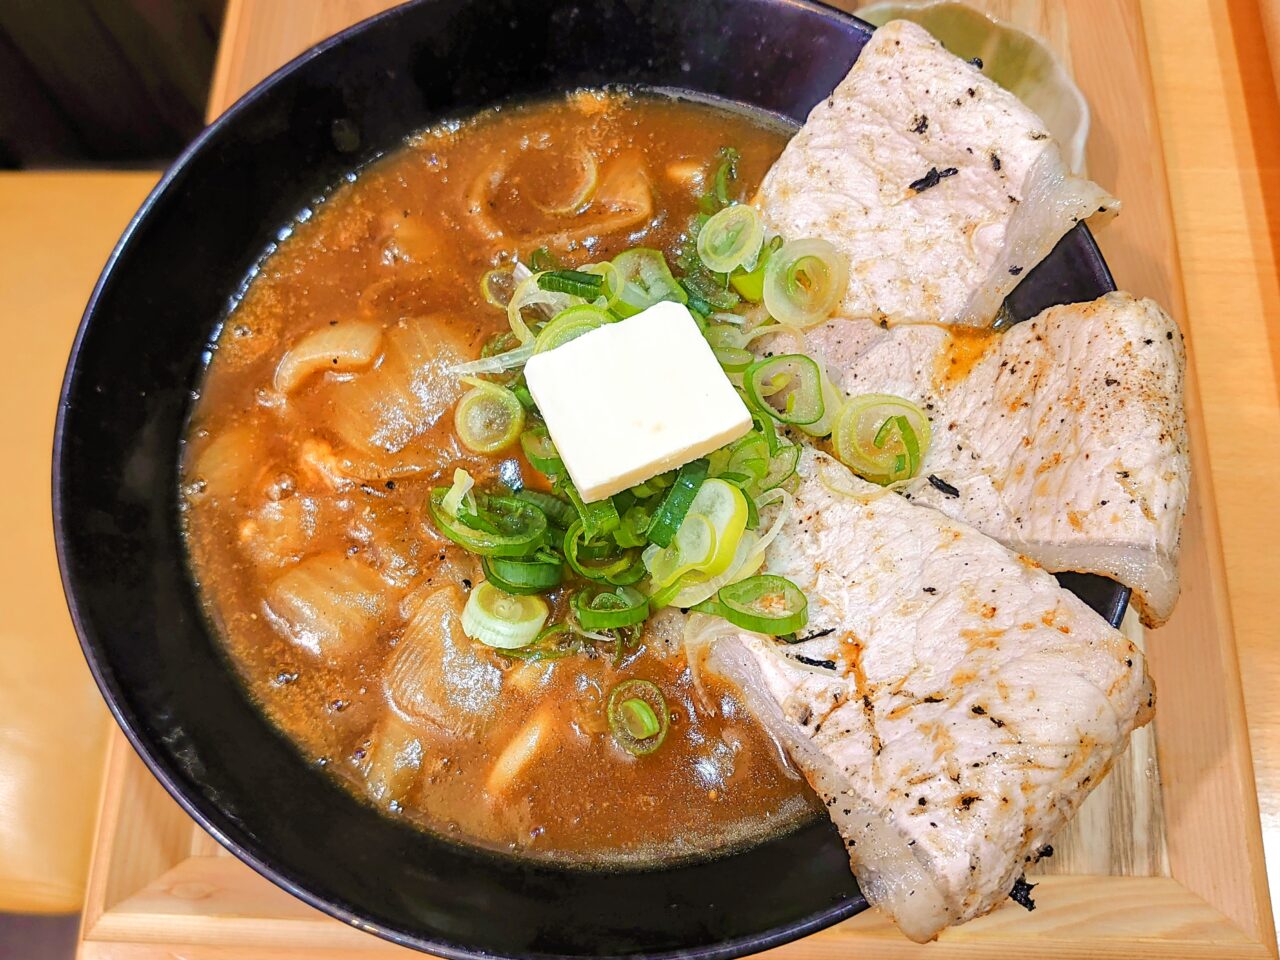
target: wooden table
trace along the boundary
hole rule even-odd
[[[1187,304],[1169,304],[1183,319],[1196,358],[1204,424],[1244,694],[1275,912],[1280,911],[1280,647],[1267,596],[1280,581],[1280,550],[1270,541],[1280,530],[1280,502],[1269,491],[1280,470],[1280,339],[1280,114],[1256,6],[1247,0],[1141,0],[1141,28],[1145,28],[1159,122],[1148,141],[1163,145],[1175,220],[1177,249],[1135,246],[1120,281],[1140,293],[1166,289],[1180,262]],[[305,5],[268,0],[230,0],[211,101],[213,114],[285,59],[346,23],[391,5],[387,0],[311,0]],[[1127,155],[1112,169],[1092,169],[1093,176],[1125,197],[1124,182],[1157,175],[1158,156]],[[1108,63],[1103,71],[1095,61],[1093,75],[1116,79],[1085,91],[1100,118],[1127,95],[1125,63]],[[1099,22],[1108,22],[1113,0],[1071,0],[1072,10],[1090,2]],[[1078,66],[1091,57],[1089,46],[1071,45]],[[1054,30],[1054,7],[1042,10],[1045,31]],[[1027,11],[1027,0],[1007,0],[1006,5]]]

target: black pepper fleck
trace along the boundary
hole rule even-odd
[[[1033,911],[1037,907],[1034,901],[1031,897],[1031,892],[1035,887],[1035,885],[1029,884],[1024,875],[1016,881],[1009,895],[1010,899],[1022,906],[1029,911]]]
[[[932,474],[928,476],[928,482],[936,489],[950,497],[960,497],[960,491],[951,484]]]

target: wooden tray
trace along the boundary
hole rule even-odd
[[[1029,914],[1012,903],[923,947],[911,944],[873,910],[774,952],[794,957],[1069,958],[1263,958],[1275,955],[1275,935],[1268,903],[1258,813],[1193,356],[1188,381],[1194,486],[1183,542],[1183,596],[1172,622],[1147,637],[1131,617],[1124,630],[1145,648],[1159,694],[1156,724],[1137,734],[1124,760],[1090,798],[1035,876],[1038,910]],[[414,955],[319,913],[238,863],[185,816],[117,733],[110,752],[78,956],[116,960],[266,960]],[[1188,328],[1140,4],[1135,0],[986,1],[980,6],[1044,35],[1071,67],[1093,109],[1093,127],[1088,156],[1090,174],[1124,200],[1124,214],[1098,238],[1120,286],[1162,302]],[[299,8],[269,2],[251,11],[252,0],[231,0],[210,110],[215,115],[268,69],[305,45],[391,3],[386,0],[315,0],[298,23]],[[256,25],[252,36],[236,36],[247,22]]]

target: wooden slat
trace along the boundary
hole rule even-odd
[[[223,26],[223,35],[211,85],[207,117],[212,120],[261,79],[315,43],[352,24],[396,5],[400,0],[308,0],[304,3],[258,2],[251,0],[228,0]]]
[[[861,953],[878,958],[937,956],[941,950],[948,957],[1053,957],[1087,958],[1132,956],[1134,944],[1144,943],[1143,957],[1265,957],[1263,948],[1242,933],[1234,923],[1172,879],[1164,878],[1081,877],[1046,877],[1035,890],[1041,906],[1030,914],[1012,903],[983,918],[948,933],[944,945],[912,945],[887,921],[875,913],[863,914],[836,927],[766,954],[774,958],[842,958]],[[302,956],[315,949],[338,950],[354,956],[391,956],[408,952],[325,918],[259,876],[246,878],[239,863],[220,858],[191,858],[170,869],[102,917],[92,931],[94,941],[226,947],[253,943],[255,950],[287,950],[281,956]]]
[[[1275,534],[1280,528],[1280,499],[1270,494],[1280,470],[1280,247],[1280,113],[1257,7],[1252,0],[1194,0],[1155,4],[1145,19],[1158,78],[1157,94],[1200,380],[1203,416],[1223,545],[1270,872],[1273,917],[1280,915],[1280,661],[1275,596],[1280,577],[1280,552],[1275,549]]]

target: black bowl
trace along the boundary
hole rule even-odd
[[[196,140],[148,198],[110,259],[88,306],[70,360],[58,415],[54,465],[54,510],[60,564],[71,611],[91,668],[117,720],[156,776],[193,817],[231,851],[280,886],[338,918],[406,945],[449,957],[618,956],[730,957],[781,944],[865,909],[835,830],[816,822],[781,838],[717,859],[643,871],[586,871],[505,858],[445,842],[380,815],[345,792],[293,748],[252,704],[210,635],[187,570],[178,516],[176,451],[214,333],[254,265],[291,217],[351,170],[397,145],[407,133],[448,116],[464,117],[496,102],[607,82],[680,89],[739,102],[799,121],[843,77],[871,32],[861,21],[801,0],[422,0],[365,22],[306,53],[258,86]],[[1093,298],[1114,287],[1096,248],[1082,225],[1021,283],[1011,302],[1021,318],[1053,303]],[[1116,619],[1127,594],[1097,578],[1072,583],[1103,614]]]

